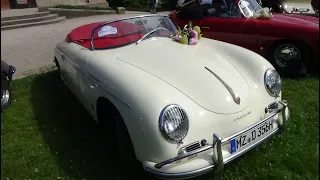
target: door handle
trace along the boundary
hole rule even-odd
[[[61,55],[63,61],[64,59],[65,61],[65,56],[63,55]]]
[[[201,26],[201,29],[210,29],[210,27],[206,26]]]

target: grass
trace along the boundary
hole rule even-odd
[[[96,124],[78,101],[62,82],[56,70],[42,74],[29,76],[12,82],[14,101],[11,107],[2,114],[1,125],[1,180],[13,179],[52,180],[58,179],[71,180],[96,180],[117,179],[119,175],[114,155],[108,153],[108,147],[103,144]],[[319,78],[310,78],[303,81],[285,79],[283,83],[284,99],[289,100],[292,118],[286,132],[275,136],[270,139],[240,158],[226,165],[223,173],[218,175],[210,173],[196,179],[201,180],[216,180],[259,179],[263,180],[308,179],[312,180],[319,179],[319,101]],[[145,175],[148,179],[152,179]]]

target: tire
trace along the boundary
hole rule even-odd
[[[11,105],[11,91],[10,82],[6,75],[2,74],[1,75],[1,112],[6,109]]]
[[[120,179],[131,179],[134,177],[139,175],[142,171],[142,167],[136,158],[134,149],[129,133],[123,120],[119,112],[114,108],[109,107],[105,108],[109,110],[105,111],[102,109],[98,111],[102,112],[99,117],[99,122],[102,133],[104,137],[102,143],[109,143],[110,147],[112,147],[111,152],[113,154],[118,154],[117,161],[119,166],[118,170],[119,176],[120,174]],[[110,142],[110,138],[111,136],[114,140]]]
[[[56,58],[53,60],[56,66],[59,73],[61,79],[65,85],[66,85],[66,84],[65,80],[61,71],[61,68],[59,63],[57,59]]]
[[[301,43],[296,42],[292,41],[287,41],[285,42],[283,41],[272,46],[269,51],[267,57],[267,58],[279,72],[280,73],[287,76],[294,77],[299,77],[303,75],[306,75],[306,67],[308,64],[310,60],[311,54],[309,49]]]
[[[124,171],[128,173],[124,173],[119,177],[122,179],[130,179],[134,177],[138,177],[141,172],[142,174],[142,168],[141,164],[137,161],[133,145],[128,131],[124,122],[122,118],[121,118],[119,114],[118,117],[114,118],[116,119],[115,125],[116,123],[116,128],[117,144],[119,156],[120,165],[121,169],[126,170]]]

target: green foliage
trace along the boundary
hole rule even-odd
[[[182,30],[179,28],[174,34],[174,38],[179,42],[183,44],[188,44],[190,39],[192,38],[190,33],[192,30],[196,31],[198,35],[197,36],[197,40],[199,40],[200,40],[202,36],[201,35],[201,30],[199,26],[197,26],[193,27],[192,23],[190,20],[187,25],[187,27]],[[180,36],[176,36],[179,35],[183,37],[181,38],[178,37]],[[195,43],[196,45],[198,41]]]
[[[117,7],[124,7],[127,9],[125,10],[134,11],[146,11],[146,12],[150,11],[150,0],[108,0],[109,4],[109,6],[114,8]],[[171,10],[175,9],[176,3],[176,1],[174,0],[159,0],[159,2],[157,4],[157,10]]]
[[[273,16],[271,12],[270,12],[268,8],[263,8],[258,11],[253,13],[253,18],[257,18],[264,19],[272,18]]]
[[[180,43],[184,44],[188,44],[188,40],[189,42],[188,37],[187,35],[182,35],[182,38],[180,39]]]
[[[108,0],[110,8],[95,7],[91,7],[79,5],[67,5],[61,4],[53,6],[54,8],[71,9],[80,9],[99,10],[109,10],[116,9],[116,7],[124,7],[127,9],[125,10],[134,11],[140,11],[149,12],[150,10],[150,0]],[[159,2],[157,4],[157,10],[171,10],[175,9],[176,3],[176,1],[170,0],[159,0]]]
[[[81,9],[96,10],[112,10],[114,9],[110,7],[106,8],[95,6],[97,7],[92,7],[80,5],[69,5],[59,4],[52,7],[54,8],[69,9]]]
[[[193,30],[197,31],[198,35],[198,36],[199,41],[202,37],[201,31],[199,26],[195,26],[194,25]]]

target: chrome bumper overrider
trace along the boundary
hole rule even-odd
[[[159,163],[155,164],[155,169],[148,168],[145,168],[146,171],[151,173],[155,176],[166,179],[177,178],[189,178],[203,174],[212,171],[216,173],[222,172],[225,164],[237,158],[253,148],[271,136],[280,131],[282,132],[285,128],[288,121],[290,117],[290,113],[288,108],[288,102],[284,100],[280,101],[276,101],[277,108],[273,109],[266,108],[265,111],[271,113],[267,117],[245,129],[229,137],[222,139],[217,134],[213,134],[213,144],[208,144],[205,139],[202,142],[202,147],[200,148],[182,155],[177,156]],[[247,131],[265,121],[277,115],[281,115],[277,119],[278,128],[275,129],[269,134],[258,141],[252,144],[246,148],[224,159],[222,153],[222,145],[228,142],[235,137]],[[191,171],[178,173],[168,173],[157,171],[156,169],[160,169],[166,165],[180,160],[197,154],[208,150],[213,148],[217,158],[213,158],[215,163],[209,166]],[[286,108],[288,112],[287,117],[285,112]]]

